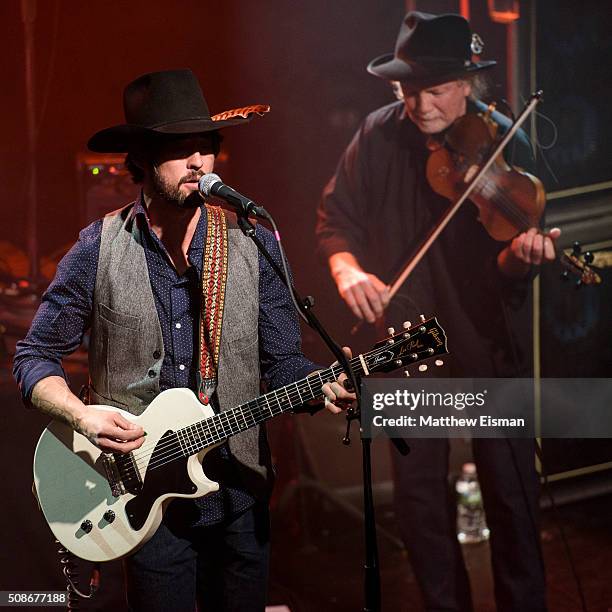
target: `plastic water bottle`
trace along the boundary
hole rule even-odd
[[[486,519],[483,507],[481,492],[474,463],[465,463],[462,468],[462,473],[456,483],[457,505],[457,536],[460,543],[478,543],[488,539],[490,532],[486,524]]]

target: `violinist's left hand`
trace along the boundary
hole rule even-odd
[[[556,227],[545,233],[534,227],[516,236],[512,241],[498,256],[498,265],[501,271],[508,276],[516,278],[524,276],[528,273],[531,266],[549,262],[555,260],[555,242],[561,234],[561,230]]]

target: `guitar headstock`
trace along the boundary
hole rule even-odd
[[[576,284],[577,289],[583,285],[596,285],[601,283],[601,276],[595,272],[591,266],[595,256],[589,251],[583,253],[582,248],[579,242],[574,242],[571,252],[568,250],[561,253],[560,260],[565,269],[561,276],[562,280],[568,280],[570,273],[578,277]]]
[[[375,344],[375,349],[362,355],[369,372],[389,372],[401,367],[406,367],[438,355],[448,354],[447,339],[444,329],[440,325],[435,317],[427,319],[421,314],[421,321],[413,325],[408,322],[404,322],[402,330],[396,333],[393,328],[389,328],[389,336]]]

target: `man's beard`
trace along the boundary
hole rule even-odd
[[[157,166],[153,165],[153,175],[152,186],[155,193],[165,201],[182,209],[191,209],[199,207],[202,203],[202,198],[198,190],[186,194],[180,190],[181,185],[187,182],[200,179],[201,173],[197,173],[190,176],[182,177],[176,186],[165,180],[159,173]]]

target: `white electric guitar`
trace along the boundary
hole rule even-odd
[[[123,557],[133,552],[151,538],[160,524],[165,507],[176,497],[196,498],[217,490],[220,486],[206,477],[201,466],[205,453],[232,436],[321,396],[321,384],[336,380],[343,370],[337,365],[216,415],[210,407],[202,405],[191,390],[182,388],[169,389],[159,394],[141,416],[137,417],[113,407],[96,406],[121,412],[123,416],[139,424],[148,433],[143,446],[127,454],[105,453],[67,425],[54,420],[42,433],[35,452],[34,463],[35,492],[47,522],[58,541],[76,556],[91,561],[107,561]],[[363,376],[380,371],[389,371],[447,352],[446,336],[436,319],[432,318],[413,327],[408,327],[376,344],[373,350],[353,358],[351,364],[357,375]]]

